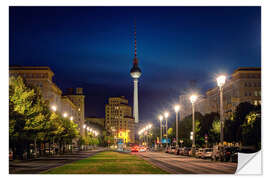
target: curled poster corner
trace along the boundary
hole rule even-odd
[[[261,150],[255,153],[238,153],[238,162],[237,169],[235,174],[240,175],[247,175],[249,174],[258,175],[262,174],[261,157]]]

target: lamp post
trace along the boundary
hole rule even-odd
[[[180,107],[179,105],[175,105],[174,108],[176,115],[176,148],[178,148],[178,115]]]
[[[169,113],[167,112],[165,112],[164,115],[166,122],[166,146],[168,149],[168,134],[167,130],[168,128],[167,123],[167,119],[169,115]]]
[[[226,76],[222,75],[218,77],[217,78],[217,84],[219,88],[220,94],[220,141],[222,149],[223,151],[223,146],[224,134],[223,129],[224,131],[224,123],[223,108],[223,88],[226,81]]]
[[[193,128],[192,132],[193,130],[192,146],[192,156],[195,156],[196,147],[195,144],[195,139],[196,135],[195,130],[195,107],[194,103],[196,102],[197,98],[197,96],[195,95],[191,95],[190,98],[190,100],[192,104],[192,128],[193,126],[192,130]]]
[[[160,124],[160,149],[162,146],[162,124],[163,116],[161,115],[159,116]]]
[[[150,134],[151,134],[150,131],[151,130],[152,126],[151,124],[148,125],[148,133],[147,133],[148,146],[150,148],[149,144],[151,145],[151,137],[150,137]],[[150,143],[149,143],[150,142]]]

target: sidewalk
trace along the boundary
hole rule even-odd
[[[94,150],[82,151],[80,151],[68,154],[59,155],[51,157],[41,157],[33,160],[15,161],[9,161],[9,173],[12,174],[38,174],[49,169],[64,165],[65,164],[73,162],[82,159],[86,158],[95,154],[99,152],[107,150],[104,148],[98,148]]]

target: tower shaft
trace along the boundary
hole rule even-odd
[[[138,123],[139,122],[139,118],[138,103],[138,79],[136,78],[134,78],[134,94],[133,101],[134,99],[133,104],[133,116],[135,119],[135,123]]]

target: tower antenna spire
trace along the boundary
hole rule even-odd
[[[136,44],[137,46],[136,37],[136,21],[135,19],[134,26],[134,43],[135,47],[134,45],[135,49],[134,48],[135,52],[134,51],[135,55],[135,59],[137,55],[137,48]]]
[[[136,65],[138,64],[137,55],[137,48],[136,33],[136,19],[134,22],[134,60],[133,64]]]

